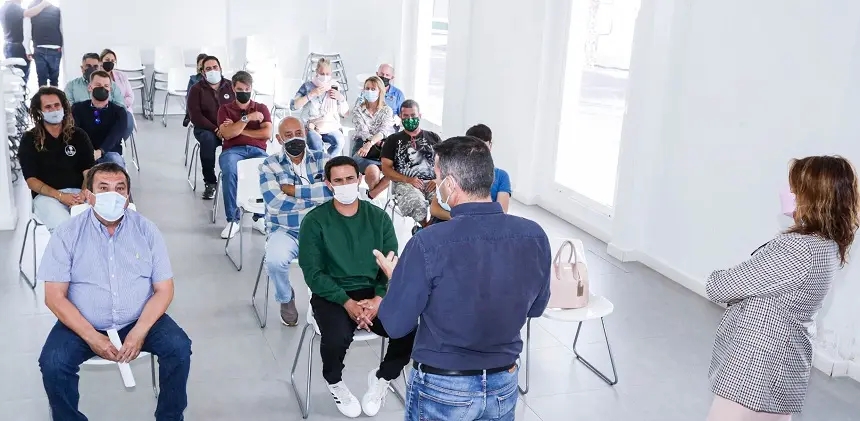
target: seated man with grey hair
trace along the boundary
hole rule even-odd
[[[182,420],[187,403],[186,387],[191,363],[191,342],[187,335],[166,312],[174,296],[173,275],[165,242],[155,224],[135,211],[127,209],[130,195],[130,179],[125,169],[114,163],[102,163],[90,168],[84,194],[92,207],[61,225],[55,230],[43,255],[37,278],[45,283],[45,304],[58,319],[45,342],[39,360],[45,390],[54,420],[87,420],[79,410],[78,372],[80,365],[95,356],[114,362],[127,363],[137,358],[142,350],[158,357],[160,391],[154,417],[159,421]],[[115,345],[109,337],[115,331],[122,345]]]
[[[276,138],[283,148],[279,153],[269,156],[260,166],[260,186],[266,209],[265,219],[268,226],[268,235],[265,260],[268,274],[274,282],[276,290],[275,298],[280,304],[280,315],[282,324],[288,326],[296,326],[298,322],[298,314],[289,277],[290,264],[299,254],[299,230],[303,217],[313,208],[332,199],[332,192],[325,186],[324,169],[328,158],[324,152],[307,149],[307,136],[304,125],[297,117],[286,117],[280,122]]]
[[[400,110],[401,106],[406,99],[402,91],[391,83],[395,77],[395,71],[393,66],[384,62],[378,68],[376,74],[383,82],[386,88],[386,91],[384,99],[386,103],[394,112],[395,126],[400,126],[401,121],[400,114]]]

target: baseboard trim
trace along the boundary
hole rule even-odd
[[[610,242],[607,247],[607,253],[613,257],[624,262],[631,261],[637,261],[699,295],[706,298],[706,288],[705,279],[693,276],[677,269],[665,262],[648,254],[635,250],[627,250],[620,248]],[[832,377],[848,377],[860,383],[860,362],[843,359],[833,356],[816,346],[813,357],[813,367]]]

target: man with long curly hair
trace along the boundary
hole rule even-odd
[[[95,164],[93,147],[87,135],[82,129],[75,127],[70,105],[64,92],[55,87],[44,86],[32,97],[29,113],[35,126],[23,135],[19,151],[19,159],[25,180],[33,195],[33,209],[36,215],[51,232],[70,217],[69,213],[70,207],[85,202],[85,197],[81,192],[87,171]]]

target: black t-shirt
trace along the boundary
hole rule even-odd
[[[84,180],[83,172],[94,165],[94,150],[86,133],[82,130],[76,127],[73,134],[67,143],[46,133],[42,150],[36,150],[34,130],[27,131],[21,138],[18,155],[25,180],[34,177],[56,190],[67,188],[81,188]],[[33,198],[37,195],[34,191]]]
[[[84,130],[89,138],[93,148],[100,149],[104,152],[116,152],[122,154],[122,147],[121,142],[123,135],[127,129],[128,112],[121,106],[109,101],[107,107],[99,109],[93,106],[91,100],[72,104],[72,111],[76,126]]]
[[[441,142],[440,136],[430,131],[423,130],[414,138],[404,131],[395,133],[386,138],[382,150],[382,158],[392,160],[395,171],[407,177],[416,177],[422,180],[435,180],[435,157],[434,146]]]

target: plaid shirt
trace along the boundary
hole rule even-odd
[[[297,236],[303,217],[316,206],[326,202],[332,198],[332,194],[324,182],[325,177],[324,168],[328,159],[323,152],[306,150],[304,160],[300,165],[304,165],[308,179],[304,179],[294,172],[292,163],[287,155],[282,151],[267,158],[260,166],[260,187],[266,207],[266,220],[270,233],[281,230]],[[295,185],[295,197],[282,193],[281,185]]]

